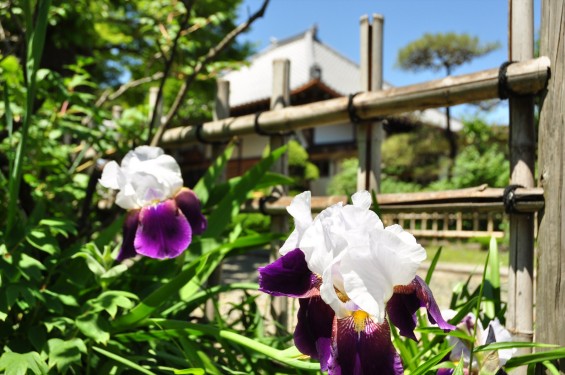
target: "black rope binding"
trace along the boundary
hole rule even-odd
[[[203,124],[198,124],[197,126],[196,124],[196,129],[195,136],[198,141],[204,144],[217,145],[215,146],[225,145],[230,142],[228,141],[214,141],[206,140],[203,136],[202,132],[203,128]]]
[[[355,92],[357,93],[349,94],[348,99],[348,101],[347,110],[350,122],[354,124],[358,124],[362,122],[362,119],[358,116],[356,112],[356,108],[354,107],[353,102],[354,98],[361,92]]]
[[[294,131],[292,130],[286,132],[282,131],[268,132],[261,128],[259,122],[259,118],[263,111],[259,111],[255,113],[254,124],[254,130],[256,134],[263,136],[288,136],[294,134]]]
[[[507,61],[502,63],[499,69],[498,78],[498,95],[501,100],[507,99],[512,96],[517,96],[520,95],[511,90],[508,86],[507,70],[508,66],[516,61]]]
[[[357,93],[349,94],[348,99],[347,110],[350,122],[353,124],[370,123],[370,122],[383,121],[384,119],[383,117],[379,116],[374,117],[366,119],[361,119],[358,115],[356,111],[356,109],[353,102],[355,97],[359,94],[364,93],[362,92],[355,92]]]
[[[512,184],[507,186],[504,190],[503,195],[503,201],[506,214],[519,214],[520,212],[516,209],[516,205],[517,201],[515,191],[518,188],[523,188],[524,186],[516,184]]]
[[[279,197],[272,195],[268,195],[270,196],[264,196],[259,199],[259,211],[264,215],[271,215],[267,212],[266,208],[266,204],[268,203],[271,203],[276,201],[280,198]]]

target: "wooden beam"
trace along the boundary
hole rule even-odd
[[[395,88],[374,92],[367,92],[357,95],[352,102],[360,119],[369,119],[379,116],[384,116],[424,109],[490,99],[498,97],[499,69],[495,68],[471,74],[449,77],[420,84]],[[287,131],[349,122],[348,109],[348,97],[343,97],[300,106],[296,106],[261,113],[260,127],[266,131]],[[510,90],[518,94],[533,94],[545,89],[548,80],[550,63],[546,56],[535,59],[511,64],[507,68],[507,85]],[[231,117],[224,120],[205,123],[202,130],[202,136],[212,141],[226,140],[234,136],[254,133],[255,115],[246,115],[238,117]],[[196,141],[196,126],[182,126],[165,131],[161,144],[170,147]]]
[[[539,183],[543,186],[546,203],[539,227],[538,240],[536,299],[536,310],[535,341],[565,346],[565,324],[563,324],[565,315],[565,152],[565,118],[563,114],[563,103],[565,103],[565,28],[562,23],[565,16],[565,2],[554,0],[542,0],[540,51],[551,59],[552,67],[551,78],[541,106],[539,125],[539,168],[538,175]],[[565,360],[561,359],[558,364],[559,370],[565,373]]]

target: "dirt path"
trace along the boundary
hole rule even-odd
[[[451,298],[453,289],[459,284],[465,283],[469,277],[471,278],[470,285],[471,292],[481,283],[482,267],[462,264],[446,263],[440,263],[436,268],[430,284],[432,290],[440,309],[448,308]],[[267,252],[262,251],[257,251],[244,255],[236,256],[229,259],[223,265],[222,281],[226,284],[237,282],[257,282],[257,269],[262,266],[266,265],[269,261]],[[229,311],[230,304],[241,300],[242,293],[236,292],[222,295],[220,299],[220,305],[222,313]],[[506,300],[507,290],[507,269],[501,269],[502,300]],[[269,309],[269,297],[262,293],[256,292],[263,295],[259,295],[259,304],[263,306],[261,309],[266,315]],[[425,262],[417,273],[424,279],[430,264]]]

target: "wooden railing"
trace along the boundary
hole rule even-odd
[[[466,239],[480,237],[491,237],[500,238],[504,237],[504,231],[499,229],[503,219],[503,213],[495,213],[463,212],[462,211],[451,213],[444,212],[424,213],[409,213],[387,214],[382,215],[381,219],[385,225],[398,224],[411,233],[417,238],[425,237],[435,239]]]
[[[505,217],[504,188],[490,188],[485,185],[475,187],[457,190],[403,194],[378,194],[376,198],[379,205],[380,216],[385,225],[397,223],[418,237],[445,238],[458,238],[491,237],[500,238],[504,236],[504,232],[500,226]],[[514,191],[513,209],[518,212],[527,213],[532,213],[544,208],[543,188],[519,188]],[[274,216],[287,215],[286,209],[290,204],[292,197],[281,197],[277,199],[268,199],[263,198],[249,199],[240,210],[244,212],[260,212]],[[321,197],[313,196],[311,200],[311,208],[314,213],[318,212],[331,205],[339,203],[346,204],[350,197],[344,196],[333,196]]]

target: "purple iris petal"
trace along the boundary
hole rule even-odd
[[[437,375],[452,375],[454,371],[454,369],[452,368],[441,368],[437,370]]]
[[[138,225],[139,219],[140,210],[132,210],[127,212],[123,225],[123,238],[122,245],[118,254],[116,260],[121,261],[125,259],[133,257],[137,255],[134,245],[134,241]]]
[[[304,297],[314,286],[317,279],[315,275],[309,270],[306,262],[304,253],[299,249],[294,249],[267,266],[259,268],[259,280],[260,290],[266,293],[277,296]]]
[[[174,200],[170,199],[154,205],[142,208],[139,217],[139,226],[137,230],[134,243],[137,253],[143,255],[154,258],[173,258],[179,255],[187,248],[191,241],[192,237],[192,230],[186,218],[178,209]]]
[[[207,220],[201,211],[201,204],[195,193],[191,190],[187,188],[182,188],[175,196],[174,198],[178,207],[187,219],[192,229],[192,233],[198,235],[203,233],[207,227]]]
[[[408,294],[394,293],[392,297],[389,300],[386,306],[387,313],[391,322],[399,329],[400,335],[417,341],[414,331],[417,323],[415,313],[420,307],[420,301],[416,298],[414,294]]]
[[[403,374],[403,368],[400,359],[391,342],[390,328],[387,322],[380,324],[376,323],[369,316],[364,320],[365,327],[359,332],[355,329],[356,325],[352,316],[346,318],[337,320],[337,329],[335,335],[334,358],[334,362],[330,364],[329,375],[341,374],[364,375],[380,374],[385,375],[396,375]]]
[[[298,321],[294,334],[294,342],[300,352],[320,361],[322,371],[328,370],[328,363],[331,353],[331,342],[333,321],[335,314],[332,308],[328,305],[319,296],[315,296],[310,298],[302,298],[299,300]]]
[[[442,329],[447,332],[455,329],[456,327],[446,322],[443,317],[430,289],[424,281],[417,275],[409,285],[395,287],[393,295],[387,304],[386,308],[391,321],[399,330],[401,335],[416,340],[413,330],[416,326],[416,321],[415,312],[421,307],[426,307],[428,314],[428,319],[432,324],[436,324]]]

